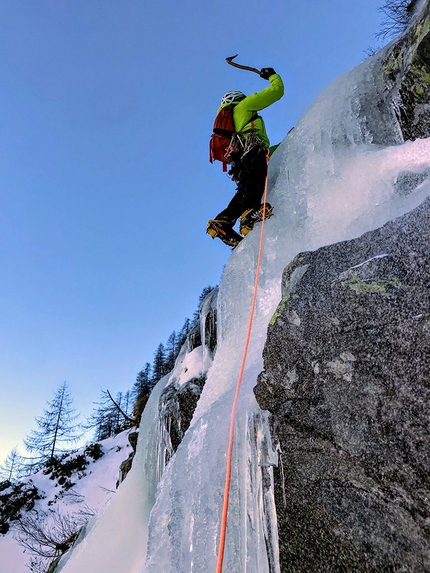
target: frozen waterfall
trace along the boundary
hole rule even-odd
[[[280,146],[270,163],[269,201],[274,206],[274,216],[267,221],[257,307],[236,422],[236,439],[233,454],[233,472],[224,570],[233,573],[278,573],[276,521],[271,483],[271,468],[276,462],[276,453],[271,441],[266,417],[257,406],[253,393],[257,377],[263,368],[262,353],[268,323],[281,298],[280,288],[282,271],[297,253],[357,236],[411,210],[430,194],[430,139],[403,142],[391,101],[382,112],[375,96],[378,90],[376,73],[383,54],[379,53],[337,80],[324,91]],[[224,270],[218,297],[218,347],[207,374],[207,380],[190,427],[163,474],[156,493],[158,432],[157,399],[166,383],[164,378],[155,390],[142,418],[138,453],[131,472],[104,513],[98,517],[89,534],[73,552],[62,569],[63,573],[196,573],[215,571],[231,405],[241,361],[253,291],[259,238],[258,225],[232,253]]]

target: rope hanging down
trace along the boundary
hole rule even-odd
[[[261,266],[265,221],[265,215],[267,198],[268,182],[268,172],[266,176],[263,200],[263,211],[259,249],[253,297],[248,325],[248,328],[240,370],[238,377],[235,394],[232,406],[230,422],[230,429],[226,465],[226,476],[224,492],[224,499],[220,530],[220,537],[216,573],[222,573],[222,568],[225,549],[226,531],[231,477],[232,459],[233,444],[234,438],[234,423],[240,389],[244,371],[247,356],[255,311],[260,270]]]

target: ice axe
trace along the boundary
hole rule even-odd
[[[232,61],[239,55],[237,53],[236,55],[229,57],[226,58],[226,62],[231,65],[240,69],[251,71],[260,75],[261,71],[253,67],[242,65]]]

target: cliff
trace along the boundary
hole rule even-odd
[[[359,238],[298,255],[284,272],[283,299],[270,325],[264,353],[265,367],[255,391],[260,406],[272,412],[274,432],[280,443],[280,463],[275,474],[275,483],[282,570],[293,572],[326,571],[429,571],[429,526],[428,517],[430,446],[428,418],[430,353],[430,257],[428,249],[430,237],[430,201],[426,200],[422,205],[407,215]]]

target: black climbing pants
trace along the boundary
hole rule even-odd
[[[253,162],[249,170],[241,169],[238,175],[236,176],[237,186],[235,194],[226,208],[216,216],[216,219],[226,220],[234,226],[238,218],[248,209],[259,209],[264,191],[265,183],[267,172],[267,160],[265,155],[260,154]]]

